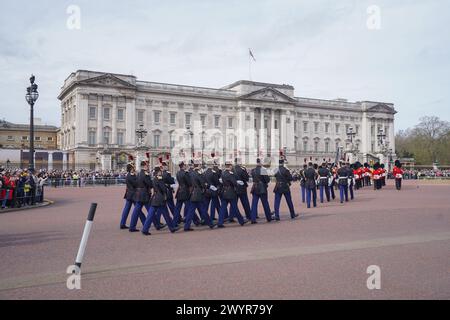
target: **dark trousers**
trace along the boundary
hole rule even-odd
[[[247,219],[251,219],[251,210],[249,202],[248,195],[247,193],[243,193],[245,194],[240,194],[238,195],[238,199],[239,199],[242,205],[245,212],[245,215]]]
[[[183,215],[185,219],[187,215],[189,209],[190,201],[188,200],[183,201],[177,200],[175,208],[174,224],[178,224],[180,222],[181,218],[181,211],[183,204],[184,206],[184,213]]]
[[[323,203],[324,199],[324,192],[326,197],[326,198],[329,203],[330,199],[330,191],[328,185],[320,185],[320,202]]]
[[[230,206],[230,210],[229,217],[237,217],[239,223],[242,225],[244,224],[244,220],[241,214],[238,209],[237,204],[237,199],[230,200],[222,198],[221,201],[221,205],[219,213],[218,226],[223,226],[224,221],[226,217],[228,209],[227,209],[229,204]]]
[[[173,200],[173,195],[171,194],[168,194],[167,201],[166,201],[168,209],[169,209],[171,214],[172,214],[172,217],[175,217],[176,212],[175,207],[174,198]],[[169,192],[171,193],[171,191]]]
[[[402,179],[400,178],[396,178],[395,181],[396,189],[399,190],[401,189]]]
[[[311,202],[311,197],[313,201],[313,206],[316,207],[317,205],[317,192],[316,187],[312,188],[306,188],[306,198],[307,208],[310,208]]]
[[[351,184],[349,185],[350,199],[353,200],[354,198],[354,193],[353,184]]]
[[[138,221],[138,219],[140,219],[142,224],[144,224],[146,219],[146,218],[143,212],[142,213],[142,209],[145,205],[144,203],[140,202],[136,202],[134,208],[133,212],[131,217],[130,226],[129,230],[134,231],[132,230],[136,230],[136,226]]]
[[[275,213],[275,217],[278,219],[280,218],[279,215],[279,210],[282,196],[284,195],[285,198],[289,209],[290,211],[291,218],[293,218],[295,216],[295,212],[294,207],[292,202],[291,193],[289,192],[283,194],[281,193],[276,192],[275,195],[274,209]]]
[[[258,212],[258,203],[260,199],[261,201],[267,221],[271,221],[272,220],[271,215],[270,206],[269,206],[267,193],[265,194],[258,195],[254,194],[252,196],[251,219],[252,222],[255,222],[258,215],[257,210]]]
[[[329,187],[330,194],[332,199],[335,199],[335,186],[333,183],[333,185]]]
[[[124,226],[126,225],[126,221],[128,217],[130,210],[133,204],[133,201],[129,200],[125,200],[125,205],[123,209],[120,224],[120,226]]]
[[[343,203],[345,198],[345,201],[348,201],[348,185],[339,185],[340,195],[340,202]]]
[[[219,215],[220,209],[220,201],[218,196],[214,196],[210,198],[207,198],[205,205],[207,211],[209,208],[210,215],[210,219],[213,220],[215,219],[215,215],[217,210],[217,215]]]
[[[167,206],[168,205],[158,206],[160,207],[155,207],[148,205],[146,207],[148,214],[143,227],[142,232],[148,232],[152,223],[154,223],[155,227],[158,228],[159,220],[155,218],[156,215],[163,216],[169,229],[169,230],[173,231],[174,227],[173,221],[170,216]]]
[[[184,230],[185,229],[186,230],[190,228],[193,219],[195,214],[195,210],[199,210],[201,219],[203,219],[207,225],[212,226],[212,222],[209,217],[205,210],[204,203],[205,202],[190,202],[188,214],[185,220]]]
[[[303,185],[301,185],[301,193],[302,203],[305,203],[306,199],[306,187]]]

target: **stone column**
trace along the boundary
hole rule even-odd
[[[136,116],[135,99],[127,96],[126,101],[126,131],[125,135],[126,135],[125,143],[130,146],[135,146],[136,144]]]
[[[118,144],[117,143],[117,108],[118,98],[116,97],[112,97],[112,113],[111,117],[112,121],[112,132],[111,143],[114,145]]]
[[[287,147],[287,121],[286,112],[282,110],[280,112],[281,116],[280,117],[280,134],[281,138],[280,149],[286,147]]]
[[[103,96],[98,96],[97,111],[97,144],[103,144],[103,123],[102,119],[103,115]]]
[[[63,170],[67,170],[68,159],[67,155],[68,157],[68,153],[64,151],[63,154]]]
[[[262,157],[266,157],[267,153],[266,148],[267,150],[267,134],[266,130],[264,126],[265,120],[265,110],[262,108],[260,108],[260,124],[259,137],[260,143],[258,153],[262,152]]]
[[[53,170],[53,151],[48,151],[48,170]]]

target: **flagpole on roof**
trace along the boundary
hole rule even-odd
[[[249,63],[249,80],[252,81],[251,72],[251,62],[250,47],[249,49],[248,55]]]

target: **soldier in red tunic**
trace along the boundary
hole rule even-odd
[[[401,168],[402,165],[401,164],[399,160],[396,160],[394,164],[395,164],[394,168],[392,173],[395,179],[395,181],[396,189],[399,190],[401,189],[401,184],[403,175],[403,171]]]
[[[374,186],[374,190],[378,190],[381,189],[382,185],[382,180],[381,182],[382,174],[382,170],[380,165],[378,162],[374,164],[374,170],[372,174],[373,176]]]

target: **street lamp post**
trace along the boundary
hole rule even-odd
[[[29,169],[32,170],[34,169],[34,105],[36,102],[39,96],[39,94],[37,90],[38,86],[35,82],[35,76],[31,75],[30,79],[30,83],[31,85],[27,88],[27,92],[25,96],[26,100],[30,106],[30,136],[29,159]]]
[[[359,151],[354,148],[353,139],[356,135],[356,132],[352,131],[354,130],[353,127],[349,127],[347,132],[346,133],[348,140],[350,140],[350,144],[351,148],[350,152],[352,155],[353,156],[357,156],[357,152]],[[352,157],[352,161],[353,163],[353,159]]]

